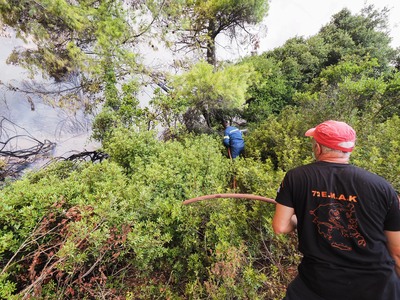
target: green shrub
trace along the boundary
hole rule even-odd
[[[240,199],[215,199],[185,206],[181,204],[186,199],[209,194],[232,192],[231,178],[235,176],[238,186],[234,192],[251,193],[273,197],[283,172],[275,172],[271,164],[249,158],[232,161],[223,156],[223,147],[220,139],[208,135],[182,137],[179,141],[160,142],[152,132],[140,132],[117,129],[104,146],[111,159],[96,164],[86,163],[78,165],[67,162],[56,164],[45,170],[30,174],[0,190],[0,244],[2,297],[7,298],[28,296],[49,299],[64,297],[79,299],[97,299],[107,294],[110,299],[121,297],[132,299],[170,298],[177,299],[233,298],[238,299],[279,299],[289,278],[281,274],[286,267],[295,264],[296,259],[292,258],[292,244],[275,238],[270,227],[273,205]],[[265,276],[278,285],[271,286]],[[279,267],[271,265],[279,260]]]
[[[377,124],[373,124],[369,127],[356,128],[358,137],[355,150],[352,156],[352,160],[355,165],[362,167],[383,177],[390,182],[391,182],[395,189],[400,190],[400,154],[400,137],[397,130],[400,128],[400,116],[394,116],[384,122]]]

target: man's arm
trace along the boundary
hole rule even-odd
[[[395,269],[398,276],[400,277],[400,231],[385,231],[385,234],[387,238],[387,247],[391,255],[395,262]]]
[[[226,147],[229,147],[230,145],[230,135],[228,130],[226,129],[225,128],[224,133],[223,142]]]
[[[282,205],[278,203],[276,206],[275,215],[274,215],[272,224],[274,232],[277,234],[289,233],[295,230],[297,226],[297,218],[295,214],[294,213],[294,209],[290,207]]]

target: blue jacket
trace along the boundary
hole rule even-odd
[[[230,147],[231,148],[231,152],[232,158],[234,158],[240,155],[244,149],[245,144],[243,139],[242,132],[237,128],[233,126],[229,126],[225,129],[224,133],[224,137],[223,142],[226,147]]]

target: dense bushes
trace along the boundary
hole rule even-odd
[[[179,299],[281,299],[287,282],[296,274],[296,265],[300,257],[296,249],[296,236],[274,237],[270,226],[273,210],[271,205],[255,201],[224,199],[212,200],[182,206],[182,200],[206,194],[231,192],[233,175],[237,183],[236,191],[272,197],[286,169],[311,161],[309,140],[302,136],[307,125],[302,114],[287,110],[285,118],[271,118],[263,125],[249,132],[246,137],[248,144],[247,157],[231,161],[222,154],[224,149],[219,138],[206,135],[182,137],[180,141],[159,142],[153,133],[124,129],[115,130],[112,137],[103,145],[111,158],[101,163],[76,166],[71,163],[60,163],[38,173],[33,173],[1,190],[0,215],[1,297],[5,299],[19,299],[25,297],[77,299],[149,299],[157,297]],[[399,157],[398,116],[394,117],[383,123],[366,128],[357,128],[359,138],[352,158],[353,162],[385,177],[398,189]],[[271,156],[262,153],[275,153],[276,161]]]
[[[399,132],[400,124],[400,117],[396,115],[382,123],[376,125],[372,127],[359,128],[358,131],[360,138],[358,139],[356,148],[352,156],[354,164],[367,169],[385,178],[393,185],[396,190],[400,191],[400,138]]]
[[[190,136],[179,142],[160,142],[150,133],[138,133],[121,128],[104,146],[112,159],[98,164],[90,164],[76,168],[70,164],[61,164],[45,171],[30,175],[1,191],[1,210],[0,214],[2,273],[1,282],[3,298],[36,296],[42,298],[101,298],[108,294],[107,299],[117,298],[146,299],[154,297],[191,299],[269,298],[282,292],[282,285],[268,284],[267,275],[272,277],[274,282],[282,282],[283,272],[270,264],[278,256],[286,256],[288,245],[273,237],[269,226],[271,211],[270,205],[242,200],[222,199],[184,206],[180,203],[189,197],[230,191],[231,175],[236,172],[241,189],[273,197],[273,191],[280,179],[274,177],[272,168],[249,159],[250,169],[243,158],[233,164],[221,154],[221,140],[206,136]],[[278,264],[293,264],[292,258],[283,257]],[[263,192],[263,186],[266,182],[270,187],[265,187],[269,194]],[[270,247],[278,249],[277,254],[271,253]]]

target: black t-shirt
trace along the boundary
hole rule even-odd
[[[303,258],[299,268],[299,275],[307,285],[317,294],[326,299],[333,300],[343,299],[384,300],[400,299],[400,281],[394,271],[394,262],[386,247],[386,238],[383,230],[394,231],[400,231],[400,207],[396,192],[390,184],[381,177],[352,165],[323,162],[315,162],[289,171],[282,182],[277,194],[276,201],[283,205],[294,208],[298,220],[297,229],[299,240],[299,249],[303,254]]]

